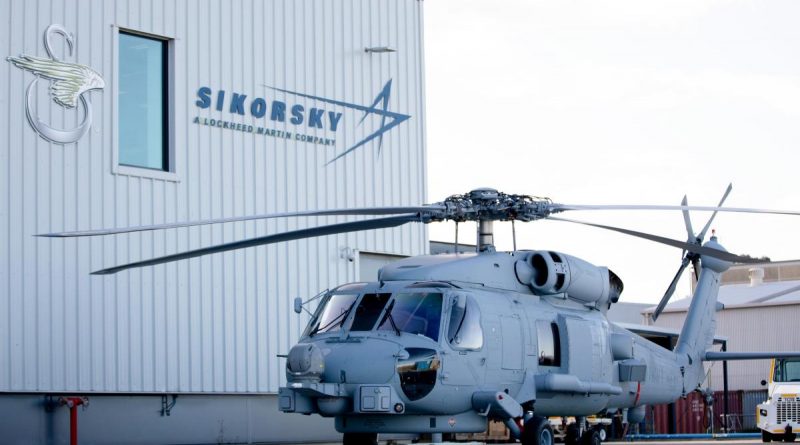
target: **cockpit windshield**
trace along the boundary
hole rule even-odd
[[[308,335],[313,335],[319,333],[328,333],[337,332],[341,330],[359,294],[334,294],[324,300],[307,330]]]
[[[443,297],[441,293],[398,293],[384,316],[377,330],[392,330],[396,327],[399,331],[414,334],[423,335],[438,342],[441,318]]]
[[[778,382],[800,382],[800,359],[786,359],[782,360],[776,360],[773,381]]]
[[[377,294],[372,293],[365,294],[357,307],[353,322],[351,326],[351,331],[368,331],[372,330],[391,295],[392,294],[386,293]]]
[[[333,294],[322,300],[304,335],[313,336],[320,333],[336,333],[348,328],[349,321],[349,331],[371,331],[375,329],[382,331],[403,332],[425,336],[438,342],[442,314],[443,294],[434,292],[400,292],[395,294],[387,293],[367,293],[362,295],[349,293]]]

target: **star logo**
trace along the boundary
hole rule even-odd
[[[364,120],[369,116],[376,115],[380,117],[380,126],[374,131],[329,161],[326,165],[330,164],[354,151],[358,148],[363,146],[369,142],[377,139],[378,143],[376,148],[379,154],[381,150],[383,135],[387,132],[410,118],[411,116],[387,110],[391,93],[392,79],[389,79],[370,106],[366,106],[307,94],[274,87],[267,87],[273,90],[323,102],[363,112],[364,114],[360,120],[359,125],[363,124]]]

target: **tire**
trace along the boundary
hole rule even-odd
[[[567,425],[565,439],[565,445],[579,445],[579,429],[576,423],[571,424]]]
[[[772,441],[772,435],[770,432],[763,430],[761,430],[761,438],[763,443],[768,443]]]
[[[342,441],[343,445],[378,445],[377,433],[344,433]]]
[[[554,437],[553,432],[548,420],[542,417],[536,416],[525,424],[522,434],[521,441],[522,445],[554,445]]]
[[[601,442],[600,436],[596,430],[589,430],[584,433],[581,439],[582,445],[601,445],[602,441]]]
[[[597,427],[596,430],[600,438],[601,442],[605,442],[607,439],[608,438],[606,430],[604,427]]]

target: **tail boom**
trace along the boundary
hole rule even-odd
[[[675,351],[677,362],[683,365],[684,377],[684,391],[695,389],[702,381],[705,375],[702,363],[706,358],[706,352],[712,345],[715,333],[717,302],[721,274],[729,268],[732,263],[708,256],[701,256],[701,272]],[[726,250],[717,242],[717,237],[713,237],[703,246],[724,251]]]

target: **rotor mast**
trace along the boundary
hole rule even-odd
[[[485,252],[495,252],[493,232],[494,220],[491,216],[478,212],[476,249],[478,253]],[[494,202],[498,199],[499,195],[497,189],[487,188],[474,189],[469,193],[470,199],[476,204],[481,207],[485,207]]]

